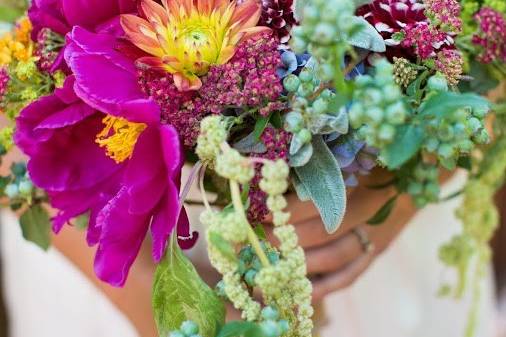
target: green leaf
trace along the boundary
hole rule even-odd
[[[271,115],[267,116],[268,117],[260,116],[256,121],[253,133],[253,138],[254,142],[258,142],[259,141],[262,134],[267,126],[269,122],[270,118]]]
[[[22,230],[22,234],[25,239],[36,244],[38,246],[44,250],[48,249],[50,245],[50,234],[51,224],[49,216],[47,212],[40,204],[36,204],[29,208],[21,215],[20,220],[20,225]]]
[[[397,128],[396,135],[394,141],[381,152],[381,159],[386,166],[390,169],[396,169],[398,168],[414,156],[419,150],[423,143],[424,137],[424,133],[421,126],[413,123],[403,125]]]
[[[406,90],[407,95],[412,97],[416,100],[414,101],[419,101],[423,92],[421,89],[422,84],[427,77],[431,73],[427,70],[423,72],[408,86]]]
[[[354,34],[348,38],[347,42],[353,46],[376,52],[384,52],[386,49],[386,45],[383,38],[375,28],[367,21],[362,17],[353,16],[352,20],[353,24],[360,25],[360,29]]]
[[[89,212],[85,212],[87,213],[82,214],[74,219],[73,224],[76,228],[80,230],[84,230],[87,229],[89,222],[90,217],[90,213]]]
[[[209,240],[212,245],[213,246],[225,257],[232,261],[236,261],[237,259],[234,249],[231,244],[227,241],[218,233],[214,231],[210,231],[209,234]]]
[[[23,13],[23,12],[18,9],[13,8],[8,6],[0,5],[0,21],[6,22],[10,22],[11,23],[16,21]]]
[[[436,117],[440,118],[445,116],[450,113],[451,113],[460,108],[468,108],[482,110],[486,110],[490,109],[490,102],[485,98],[476,94],[470,93],[464,93],[464,94],[453,92],[441,92],[429,98],[420,108],[419,113],[421,116],[430,117]]]
[[[294,173],[290,176],[292,177],[292,182],[298,197],[300,201],[307,201],[311,200],[310,193],[302,183],[296,173]]]
[[[314,150],[311,160],[304,166],[294,168],[299,179],[305,188],[310,198],[318,209],[327,232],[332,233],[336,231],[340,225],[344,216],[346,205],[346,194],[345,185],[339,165],[337,161],[321,137],[315,136],[312,143]]]
[[[256,324],[251,322],[243,321],[232,321],[224,325],[217,336],[218,337],[266,337],[261,328]]]
[[[158,266],[155,275],[152,300],[155,318],[160,336],[167,336],[169,332],[178,329],[183,321],[191,320],[199,325],[201,337],[215,337],[220,327],[224,324],[225,316],[225,310],[222,302],[215,293],[199,276],[191,262],[184,255],[173,238],[168,248],[167,256]]]
[[[367,222],[367,224],[375,226],[375,225],[379,225],[383,223],[388,217],[391,213],[394,207],[399,195],[395,195],[395,196],[389,199]]]
[[[497,87],[499,83],[499,81],[493,77],[491,70],[489,65],[483,64],[474,60],[470,60],[470,69],[468,75],[472,77],[472,79],[467,81],[460,81],[459,85],[459,89],[463,92],[472,92],[480,94],[485,94],[489,91]]]
[[[259,223],[255,225],[254,230],[255,234],[257,235],[260,240],[267,240],[267,235],[264,228],[263,224]]]

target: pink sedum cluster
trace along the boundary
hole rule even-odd
[[[423,59],[427,59],[435,56],[436,52],[445,42],[447,37],[446,34],[435,29],[427,23],[419,23],[421,24],[412,25],[405,27],[405,37],[401,44],[407,48],[414,47],[417,55]]]
[[[479,57],[480,62],[489,63],[496,61],[506,62],[506,21],[500,13],[490,8],[484,7],[474,16],[479,25],[479,32],[473,36],[472,42],[482,47],[482,51]]]
[[[0,104],[1,102],[3,97],[6,93],[8,88],[8,84],[10,79],[10,77],[6,68],[0,68]]]
[[[441,26],[443,31],[448,31],[456,33],[460,32],[462,27],[462,22],[460,18],[461,7],[458,1],[454,0],[425,0],[424,2],[426,7],[425,12],[428,17],[432,20],[434,25]]]

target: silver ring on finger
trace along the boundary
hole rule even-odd
[[[363,228],[359,227],[352,229],[352,232],[357,238],[362,247],[362,248],[365,253],[369,253],[373,251],[375,247],[373,242],[371,242],[367,233]]]

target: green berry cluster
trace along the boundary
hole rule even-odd
[[[280,319],[280,315],[277,309],[271,306],[267,306],[262,309],[261,314],[261,318],[264,320],[260,323],[260,327],[265,337],[279,337],[283,335],[289,331],[290,326],[288,320]]]
[[[11,207],[14,209],[20,208],[23,203],[31,203],[32,200],[36,191],[29,177],[27,172],[25,163],[16,163],[11,166],[11,175],[6,177],[2,177],[0,182],[4,185],[3,188],[3,193],[10,199]]]
[[[349,126],[348,115],[344,109],[338,109],[335,103],[336,95],[320,79],[317,75],[316,69],[320,68],[313,59],[300,73],[298,76],[293,74],[286,77],[283,82],[286,90],[291,96],[292,104],[292,111],[285,115],[284,122],[284,129],[293,134],[290,146],[290,154],[293,158],[302,148],[311,146],[312,135],[321,134],[329,134],[335,132],[346,134]]]
[[[439,171],[437,166],[420,162],[414,168],[412,176],[408,178],[406,191],[411,195],[416,206],[420,208],[425,206],[430,203],[437,202],[439,199],[440,190],[439,183]]]
[[[179,330],[177,330],[170,332],[169,337],[202,337],[199,333],[199,328],[198,326],[195,322],[188,320],[181,323]]]
[[[300,26],[296,26],[292,30],[291,46],[296,53],[302,53],[308,51],[319,60],[328,60],[335,57],[335,48],[336,44],[347,39],[352,33],[355,27],[353,18],[355,10],[353,1],[331,0],[313,0],[303,2],[302,15],[303,19]],[[327,73],[331,79],[335,69],[330,65],[321,70]],[[335,65],[331,61],[331,65]]]
[[[395,83],[404,88],[408,87],[410,83],[417,78],[418,72],[415,68],[407,59],[400,57],[400,58],[394,56],[393,73]]]
[[[396,134],[396,127],[404,124],[409,114],[407,106],[403,100],[401,91],[399,87],[395,82],[393,74],[393,66],[386,59],[381,59],[375,63],[375,76],[365,75],[360,76],[355,79],[356,90],[354,91],[352,104],[349,111],[349,115],[351,126],[357,130],[358,137],[366,141],[368,145],[376,147],[380,149],[393,142]]]
[[[223,120],[222,116],[208,116],[201,121],[200,128],[200,132],[197,141],[196,153],[200,159],[200,160],[209,165],[212,165],[220,151],[222,143],[224,143],[228,137],[228,133]]]
[[[258,256],[255,252],[251,245],[246,245],[240,250],[237,271],[241,276],[249,287],[256,287],[255,278],[258,273],[263,267],[261,262]],[[269,246],[266,242],[261,242],[262,249],[265,253],[269,260],[272,265],[276,265],[280,261],[280,256],[278,252],[273,248]]]
[[[484,119],[486,111],[473,110],[460,108],[441,118],[434,118],[425,125],[425,132],[428,136],[424,143],[424,149],[428,152],[436,155],[441,165],[450,170],[454,169],[460,157],[465,155],[469,155],[474,148],[476,144],[485,144],[490,141],[490,137],[484,125]]]
[[[215,171],[221,176],[230,180],[236,181],[242,184],[248,183],[254,176],[255,173],[254,168],[251,162],[248,158],[241,155],[237,150],[227,147],[222,153],[217,156],[216,160],[216,164]]]

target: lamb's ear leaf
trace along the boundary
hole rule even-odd
[[[347,42],[353,46],[368,50],[375,52],[384,52],[386,49],[386,45],[384,39],[374,27],[362,17],[354,16],[353,19],[353,23],[360,27],[353,35],[349,37]]]
[[[171,239],[166,256],[158,266],[155,275],[152,301],[156,322],[160,336],[167,336],[171,331],[179,329],[182,322],[186,320],[191,320],[197,323],[202,337],[215,337],[225,321],[225,309],[223,303],[212,289],[202,280],[189,260],[182,252],[175,240]]]
[[[318,209],[327,232],[332,233],[338,229],[343,219],[346,207],[346,192],[344,180],[338,163],[321,136],[314,136],[312,143],[314,149],[312,157],[306,165],[294,169],[301,183],[305,188],[305,193],[313,202]]]

